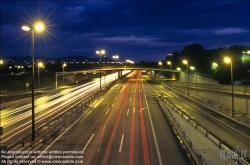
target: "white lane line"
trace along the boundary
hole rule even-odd
[[[124,136],[124,135],[123,133],[121,140],[119,151],[120,153],[121,151],[123,142]]]
[[[135,108],[133,108],[133,113],[135,113]]]
[[[127,111],[127,116],[129,112],[129,108]]]
[[[110,109],[111,108],[109,108],[106,113],[105,115],[107,115]]]
[[[116,102],[117,98],[116,96],[115,100]]]
[[[130,97],[130,101],[132,98],[133,97]]]
[[[145,110],[145,108],[141,108],[143,109],[140,109],[140,114],[142,110]]]
[[[48,151],[51,146],[63,135],[73,126],[81,119],[84,114],[83,114],[70,126],[59,136],[53,141],[51,142],[53,143],[49,143],[51,144],[42,151],[47,151]],[[34,159],[34,161],[30,161],[32,162],[28,165],[34,164],[32,163],[35,162],[36,159],[37,160],[42,153],[42,152]]]
[[[154,128],[150,112],[147,100],[145,93],[144,95],[146,104],[149,116],[151,126],[152,130],[155,143],[158,157],[159,161],[159,165],[163,165],[162,162],[162,161],[159,149],[158,143],[156,137]],[[144,90],[144,85],[142,85],[143,87]],[[143,81],[142,82],[143,84]]]
[[[83,149],[83,151],[85,151],[88,145],[92,139],[94,135],[93,133],[92,135]]]

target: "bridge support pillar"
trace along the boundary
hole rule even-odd
[[[121,78],[122,76],[122,71],[119,70],[118,73],[118,78]]]

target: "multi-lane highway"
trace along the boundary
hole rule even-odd
[[[183,150],[178,141],[173,134],[171,129],[164,118],[154,97],[156,96],[150,86],[143,81],[141,71],[136,71],[131,74],[122,82],[113,87],[102,99],[104,100],[97,106],[97,104],[81,118],[69,129],[65,130],[60,136],[47,146],[44,150],[49,151],[84,151],[83,159],[78,160],[87,165],[108,165],[112,164],[137,165],[146,164],[175,165],[191,164],[182,150]],[[51,161],[53,160],[43,159],[41,156],[35,160],[40,162],[44,161]]]
[[[99,90],[99,80],[95,80],[97,81],[92,81],[88,83],[71,88],[62,90],[58,93],[51,96],[45,96],[35,99],[35,120],[36,128],[47,122],[52,118],[60,114],[64,113],[73,105],[83,99],[88,97],[93,93]],[[11,106],[1,110],[1,125],[4,129],[4,135],[1,136],[1,143],[11,144],[18,141],[26,135],[30,134],[31,118],[31,104],[29,103],[15,106]],[[104,89],[106,84],[107,85],[115,80],[115,74],[111,74],[102,78],[102,89]],[[124,73],[125,75],[125,70]]]
[[[171,84],[167,85],[163,83],[148,81],[153,90],[160,95],[164,96],[171,102],[187,114],[204,128],[219,138],[228,145],[238,150],[239,151],[244,150],[248,150],[250,147],[250,128],[246,126],[236,122],[234,122],[226,117],[211,110],[207,107],[196,102],[188,98],[179,92],[172,88]],[[250,159],[249,155],[248,153],[247,158]]]
[[[62,129],[59,135],[43,143],[43,151],[80,151],[84,154],[76,160],[79,163],[89,165],[101,164],[105,165],[114,164],[123,164],[127,165],[140,164],[179,164],[192,164],[163,115],[155,99],[156,96],[162,95],[167,97],[167,99],[184,111],[205,128],[219,137],[228,144],[236,148],[244,150],[250,148],[249,139],[249,131],[239,125],[230,123],[225,118],[211,112],[205,107],[185,97],[170,86],[150,80],[146,75],[143,76],[141,71],[134,71],[119,83],[114,86],[104,95],[100,98],[78,119],[69,127]],[[70,89],[66,95],[62,94],[57,94],[40,100],[36,100],[36,125],[42,124],[57,114],[62,113],[80,99],[87,97],[94,91],[99,90],[99,81],[86,84]],[[2,111],[3,120],[2,124],[9,133],[2,136],[3,141],[8,142],[8,138],[17,140],[17,137],[29,131],[30,104]],[[40,163],[53,164],[52,160],[57,160],[57,158],[49,159],[44,155],[40,154],[35,160]],[[114,79],[114,74],[106,77],[105,81],[110,84]]]

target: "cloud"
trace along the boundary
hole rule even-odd
[[[245,33],[250,31],[250,30],[247,30],[243,28],[224,28],[222,29],[214,30],[213,33],[216,34],[222,35],[235,34]]]

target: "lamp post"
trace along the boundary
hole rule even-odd
[[[101,91],[101,55],[103,54],[105,54],[105,50],[98,50],[97,49],[96,54],[99,54],[100,56],[100,93]]]
[[[38,65],[38,88],[40,88],[40,72],[39,68],[42,67],[43,67],[43,63],[41,62],[39,62]]]
[[[225,63],[230,63],[231,65],[231,79],[232,93],[232,117],[234,117],[234,93],[233,84],[234,86],[233,79],[233,64],[231,58],[227,57],[225,57],[224,60]]]
[[[170,65],[170,76],[168,77],[171,77],[172,69],[172,65],[171,61],[167,61],[167,65]]]
[[[116,79],[116,60],[120,57],[118,55],[114,55],[113,58],[115,61],[115,81]]]
[[[195,67],[194,66],[190,66],[189,70],[190,69],[191,70],[195,70]],[[195,75],[196,75],[195,78],[196,76],[196,90],[197,90],[197,71]]]
[[[39,33],[43,31],[44,31],[44,26],[42,22],[39,22],[35,23],[32,27],[26,26],[22,26],[22,29],[25,31],[31,31],[31,56],[32,72],[32,80],[31,84],[32,90],[32,141],[35,141],[35,116],[34,99],[34,45],[35,33]]]
[[[67,65],[65,62],[62,66],[63,70],[63,85],[64,83],[64,69]]]
[[[187,60],[183,60],[183,64],[186,64],[187,65],[187,69],[188,79],[188,98],[189,96],[189,65]]]
[[[157,63],[161,66],[161,71],[162,69],[162,62]],[[159,76],[159,80],[160,80],[161,72],[160,70]]]

